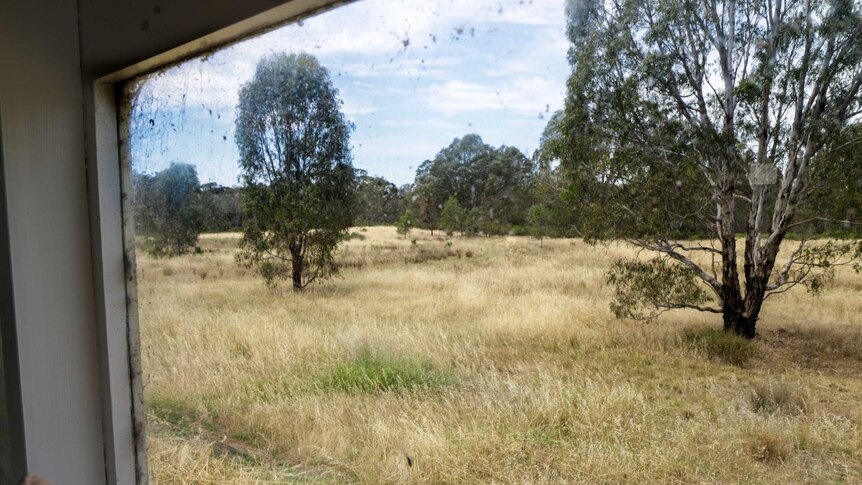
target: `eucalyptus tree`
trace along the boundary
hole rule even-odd
[[[355,177],[349,144],[351,126],[341,111],[342,103],[326,69],[313,56],[306,54],[274,54],[263,58],[257,65],[254,77],[240,89],[236,123],[236,141],[239,149],[242,178],[243,237],[237,259],[239,263],[256,269],[269,285],[275,285],[279,280],[290,278],[294,289],[301,290],[313,282],[327,278],[338,271],[333,253],[353,222]]]
[[[133,174],[135,198],[136,225],[142,236],[144,249],[154,256],[175,256],[185,254],[194,250],[203,226],[201,206],[201,188],[196,169],[193,165],[182,163],[172,163],[169,167],[151,176],[143,174]]]
[[[454,196],[459,206],[469,210],[476,208],[480,213],[487,232],[500,233],[505,225],[524,223],[530,203],[530,187],[533,170],[533,163],[518,148],[503,146],[496,148],[487,144],[477,134],[468,134],[462,138],[458,138],[438,153],[433,160],[427,160],[418,167],[414,185],[413,200],[419,222],[426,227],[436,227],[440,222],[445,203]]]
[[[447,235],[451,236],[456,230],[460,232],[463,237],[464,233],[467,215],[467,211],[461,207],[456,197],[450,196],[446,201],[442,208],[439,222],[440,228],[445,231]]]
[[[357,225],[390,225],[395,223],[404,211],[406,204],[404,193],[394,184],[381,177],[370,176],[363,170],[356,169],[357,181],[356,193],[357,197],[356,220]]]
[[[822,187],[815,174],[829,172],[829,165],[842,162],[833,154],[861,140],[847,138],[848,126],[859,122],[862,79],[862,21],[859,0],[585,0],[568,2],[571,74],[563,127],[562,163],[571,177],[580,227],[592,239],[624,239],[657,255],[655,260],[617,261],[607,278],[618,288],[613,308],[618,316],[649,318],[669,309],[689,308],[723,315],[724,329],[752,338],[765,300],[797,285],[818,291],[839,264],[858,265],[862,245],[858,242],[813,243],[803,237],[779,259],[779,252],[789,232],[804,228],[817,213],[800,218],[800,210]],[[744,233],[743,248],[737,250],[737,232]],[[699,242],[684,242],[694,235],[709,239]]]

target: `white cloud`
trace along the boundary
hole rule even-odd
[[[562,107],[567,71],[563,0],[363,0],[307,20],[301,26],[291,25],[217,51],[203,60],[193,60],[146,79],[142,89],[141,108],[146,112],[145,125],[154,111],[191,131],[206,123],[207,111],[232,127],[234,111],[241,85],[252,78],[257,61],[267,53],[307,51],[317,56],[329,70],[342,95],[344,113],[358,124],[353,138],[357,158],[377,165],[390,164],[394,174],[407,172],[405,166],[432,156],[455,137],[475,130],[499,143],[525,147],[537,141],[544,123],[539,117]],[[167,157],[170,151],[168,142],[157,142]],[[170,129],[155,130],[168,133]]]
[[[422,94],[425,103],[430,109],[450,116],[479,111],[503,110],[526,115],[538,115],[547,111],[558,109],[562,104],[565,94],[564,86],[547,78],[535,76],[517,78],[507,83],[495,85],[485,85],[454,80],[426,89]]]
[[[308,51],[322,58],[350,54],[356,61],[334,66],[338,70],[353,77],[401,77],[431,79],[444,79],[448,71],[463,61],[457,57],[444,55],[448,46],[455,42],[454,37],[470,35],[471,29],[477,29],[480,34],[485,26],[491,26],[490,31],[503,24],[548,27],[549,34],[563,40],[561,0],[497,0],[463,2],[459,0],[440,0],[433,2],[414,0],[363,0],[308,19],[300,25],[294,24],[254,37],[208,56],[206,61],[194,60],[180,65],[152,78],[151,94],[158,97],[166,109],[202,105],[216,109],[235,105],[239,86],[253,75],[255,63],[266,54],[281,51],[293,52]],[[504,68],[537,69],[535,62],[523,61]],[[367,56],[372,62],[361,62]]]

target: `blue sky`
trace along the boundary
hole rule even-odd
[[[351,138],[355,166],[399,184],[413,182],[416,168],[458,137],[475,132],[491,145],[511,145],[531,154],[550,115],[563,106],[568,69],[563,0],[363,0],[247,40],[213,54],[141,79],[131,122],[133,164],[136,170],[150,173],[162,169],[174,161],[196,164],[201,181],[236,186],[239,173],[233,127],[238,90],[252,77],[258,59],[270,52],[306,52],[314,54],[327,69],[344,102],[343,111],[356,126]]]

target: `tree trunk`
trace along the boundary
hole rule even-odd
[[[292,244],[290,248],[291,255],[292,283],[294,291],[301,291],[303,288],[302,273],[303,275],[303,260],[301,248],[299,244]]]
[[[717,229],[720,236],[722,265],[721,296],[725,331],[731,331],[738,335],[748,338],[754,338],[754,325],[757,319],[751,320],[746,316],[745,307],[745,302],[742,295],[737,264],[736,238],[733,226],[734,205],[732,184],[731,189],[726,191],[725,197],[719,200]]]
[[[735,308],[725,306],[723,312],[724,330],[727,332],[732,332],[737,335],[749,339],[756,337],[756,327],[757,317],[747,316],[742,304]]]

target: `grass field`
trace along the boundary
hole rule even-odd
[[[407,239],[397,239],[394,228],[369,228],[341,249],[342,277],[297,295],[286,285],[274,291],[232,261],[238,235],[206,235],[200,240],[206,254],[172,259],[137,258],[151,478],[154,483],[647,483],[815,483],[862,482],[862,276],[843,270],[820,297],[798,290],[769,301],[760,324],[761,337],[749,344],[718,332],[721,317],[690,312],[670,313],[651,323],[614,320],[608,308],[611,291],[603,276],[612,258],[635,253],[624,246],[592,247],[575,240],[545,240],[544,248],[529,238],[442,239],[417,230]]]

